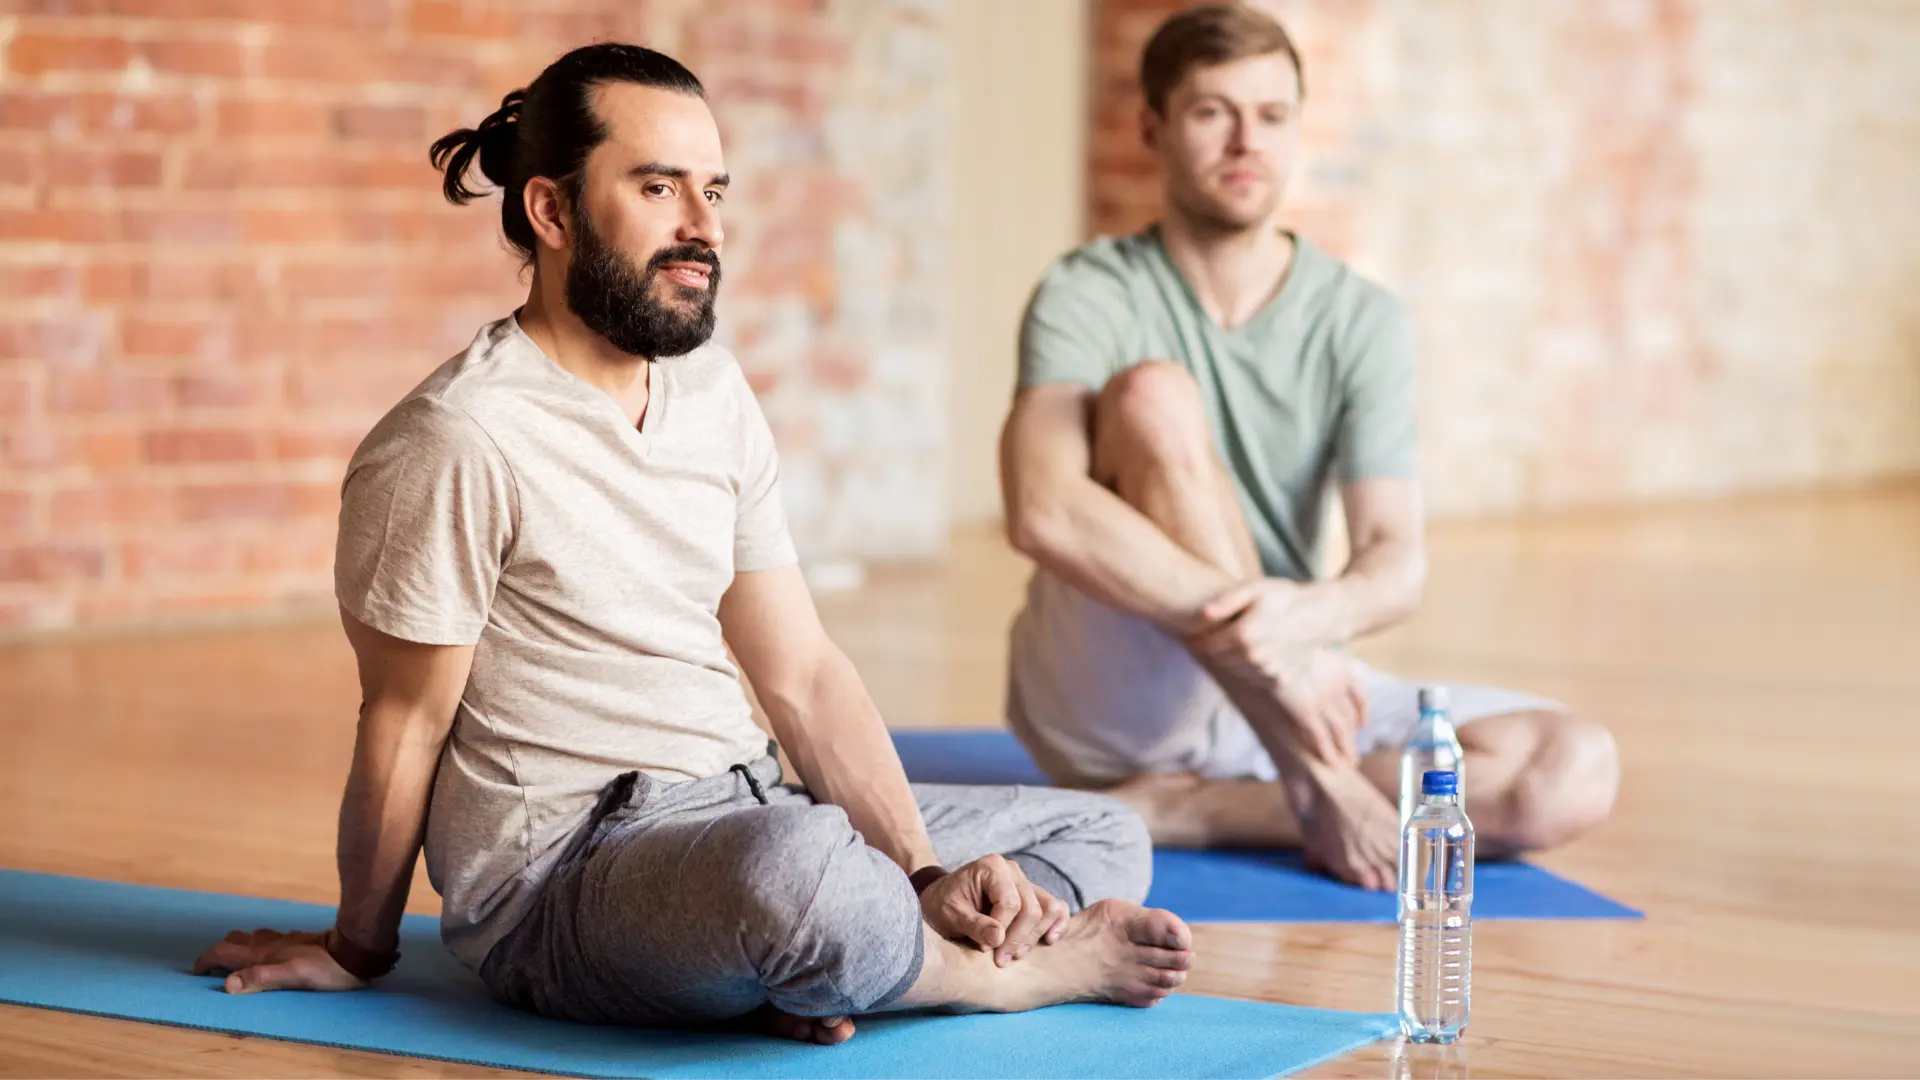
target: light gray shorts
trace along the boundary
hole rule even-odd
[[[1036,575],[1025,608],[1013,625],[1007,710],[1009,724],[1045,772],[1060,784],[1097,787],[1146,772],[1189,772],[1213,778],[1277,779],[1278,770],[1248,723],[1181,643],[1152,624],[1100,604],[1044,575]],[[1369,716],[1356,741],[1361,754],[1403,746],[1418,721],[1418,690],[1424,684],[1362,665]],[[1523,712],[1566,710],[1551,699],[1499,688],[1448,684],[1451,722],[1458,728],[1488,717]]]

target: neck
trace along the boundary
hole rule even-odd
[[[528,300],[518,313],[520,327],[540,350],[566,371],[609,395],[628,413],[629,419],[638,425],[645,412],[649,396],[648,359],[620,351],[584,324],[565,303],[557,285],[536,269]]]
[[[1295,250],[1294,238],[1269,221],[1251,227],[1234,228],[1195,218],[1169,202],[1164,209],[1161,226],[1162,242],[1202,308],[1222,327],[1231,330],[1247,322],[1278,294],[1292,266]]]

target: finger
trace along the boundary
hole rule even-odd
[[[192,970],[195,975],[236,971],[252,965],[262,958],[252,946],[223,941],[209,948],[196,961]]]
[[[1051,945],[1057,942],[1065,934],[1071,920],[1071,912],[1066,903],[1058,898],[1047,893],[1047,926],[1042,936],[1043,943]]]
[[[987,882],[987,892],[989,900],[989,913],[995,923],[1004,928],[1011,924],[1019,912],[1022,900],[1018,886],[1024,878],[1013,864],[999,860],[994,864],[985,866],[990,875]]]
[[[1023,878],[1020,884],[1021,909],[1008,927],[1006,939],[1000,951],[1006,958],[1006,962],[1017,960],[1028,949],[1039,941],[1046,912],[1039,895],[1041,891]]]
[[[959,911],[950,917],[949,923],[982,951],[990,951],[998,947],[1004,939],[1004,927],[987,915],[977,912]]]
[[[229,994],[247,994],[282,989],[303,989],[311,987],[298,968],[292,963],[258,964],[235,971],[227,977],[225,988]]]
[[[1203,618],[1210,622],[1219,622],[1240,614],[1253,602],[1263,582],[1256,580],[1237,585],[1203,605],[1201,612]]]

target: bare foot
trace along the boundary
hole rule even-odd
[[[761,1026],[769,1033],[778,1037],[824,1045],[835,1045],[845,1042],[853,1036],[855,1028],[851,1018],[846,1016],[823,1018],[795,1016],[766,1005],[760,1013]]]
[[[1023,961],[994,973],[976,1007],[990,1011],[1017,1011],[1072,1002],[1095,1002],[1147,1007],[1157,1003],[1183,984],[1192,961],[1191,932],[1173,913],[1111,899],[1097,902],[1073,917],[1060,941],[1033,950]]]
[[[1309,788],[1300,810],[1303,838],[1302,848],[1308,865],[1347,883],[1378,891],[1391,890],[1396,886],[1399,830],[1398,810],[1356,770],[1340,770],[1325,774],[1316,786]]]

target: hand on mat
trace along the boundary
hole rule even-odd
[[[1070,915],[1066,904],[1029,880],[1018,864],[992,853],[936,880],[920,897],[924,919],[935,931],[952,940],[970,940],[984,950],[993,950],[996,965],[1003,967],[1020,959],[1036,944],[1052,944],[1066,931]]]
[[[235,930],[202,954],[191,969],[196,976],[226,972],[225,989],[231,995],[272,990],[353,991],[368,985],[340,967],[323,945],[324,934],[308,932],[285,933],[262,928],[251,933]]]

